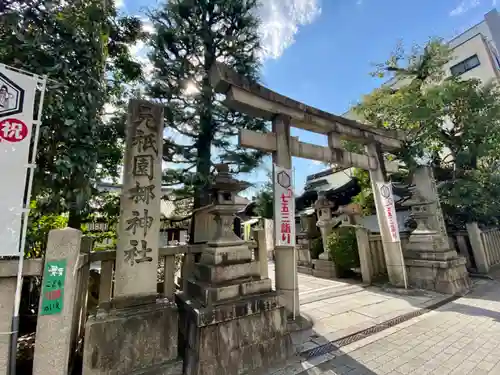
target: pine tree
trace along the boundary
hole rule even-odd
[[[169,0],[165,5],[151,13],[150,17],[156,29],[151,45],[150,59],[154,67],[153,76],[147,92],[153,98],[165,104],[165,125],[169,134],[165,140],[163,159],[178,166],[163,173],[166,185],[175,186],[178,199],[194,196],[193,208],[200,208],[204,203],[203,192],[211,176],[213,163],[222,161],[230,164],[233,172],[249,172],[259,164],[263,155],[261,152],[245,150],[237,147],[237,132],[243,128],[260,131],[266,131],[265,122],[228,109],[222,103],[223,97],[214,93],[209,80],[210,69],[216,61],[226,63],[242,75],[254,80],[259,78],[259,52],[258,19],[254,16],[258,0]]]

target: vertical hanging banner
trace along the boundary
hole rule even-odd
[[[22,235],[22,217],[24,210],[24,199],[26,193],[27,172],[29,165],[29,154],[34,122],[34,113],[35,99],[37,92],[37,86],[40,82],[41,77],[27,74],[11,69],[0,63],[0,169],[3,177],[0,186],[0,256],[20,255],[20,243]]]
[[[283,168],[273,163],[274,207],[274,220],[275,242],[275,247],[284,246],[294,247],[296,242],[295,233],[295,200],[293,186],[292,170]]]
[[[378,192],[380,197],[383,210],[383,214],[389,229],[390,235],[390,242],[400,242],[399,230],[397,220],[396,212],[391,183],[383,183],[377,182],[376,184]]]

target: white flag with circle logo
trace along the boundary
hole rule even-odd
[[[391,183],[382,183],[378,182],[376,185],[381,200],[381,204],[383,208],[383,216],[388,226],[390,235],[390,239],[382,239],[386,241],[391,240],[388,242],[399,242],[400,240],[399,231],[395,206]]]
[[[0,169],[3,176],[0,186],[0,256],[18,255],[20,251],[20,242],[22,234],[21,222],[24,209],[24,199],[26,192],[27,172],[34,117],[34,107],[39,77],[12,70],[0,64]]]

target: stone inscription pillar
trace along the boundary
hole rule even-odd
[[[299,316],[299,305],[297,264],[294,260],[294,247],[275,246],[275,280],[276,290],[279,294],[282,302],[286,309],[289,315]],[[276,135],[276,152],[273,153],[273,162],[282,167],[288,169],[292,169],[290,123],[290,119],[279,115],[273,122],[273,131]],[[280,202],[274,202],[275,205]],[[273,225],[277,225],[275,221]]]
[[[158,256],[160,221],[161,171],[163,141],[163,107],[142,100],[131,100],[129,104],[129,114],[126,130],[126,146],[124,162],[124,176],[120,207],[120,219],[118,229],[118,240],[116,256],[115,291],[115,297],[124,297],[134,295],[153,295],[157,293],[157,282],[156,278],[158,263]]]

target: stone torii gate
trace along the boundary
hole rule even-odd
[[[239,130],[239,146],[270,152],[273,156],[273,163],[283,168],[291,169],[292,156],[324,162],[329,162],[348,167],[358,167],[369,171],[377,210],[377,214],[383,241],[385,258],[388,270],[389,280],[393,285],[400,286],[404,285],[404,268],[400,242],[390,242],[390,230],[383,216],[381,197],[377,194],[376,182],[386,182],[386,172],[397,172],[398,163],[383,160],[382,151],[400,148],[404,137],[402,132],[376,128],[317,109],[279,94],[259,84],[248,81],[224,64],[215,63],[211,71],[211,83],[215,91],[226,96],[225,105],[234,110],[246,113],[252,116],[272,121],[272,133],[262,133],[246,130]],[[294,260],[293,247],[275,247],[275,271],[276,287],[288,312],[298,316],[299,308],[297,273],[297,266]],[[328,139],[328,147],[305,143],[290,135],[291,126],[326,135]],[[341,139],[348,139],[365,145],[366,155],[349,152],[341,147]]]

